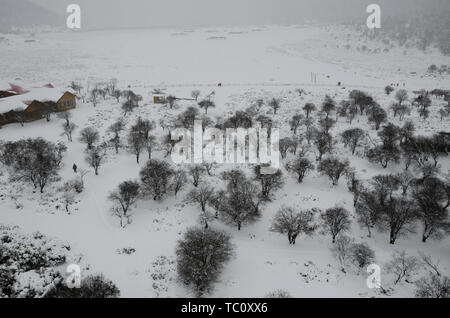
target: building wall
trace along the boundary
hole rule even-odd
[[[39,120],[45,118],[45,116],[49,111],[49,107],[51,112],[61,112],[76,108],[76,96],[66,91],[57,103],[53,102],[46,102],[34,101],[24,110],[25,116],[25,121],[28,122]],[[15,117],[15,113],[12,109],[11,111],[4,113],[0,113],[0,125],[5,125],[10,123],[14,123],[18,122]]]
[[[38,101],[33,101],[25,110],[25,122],[29,122],[37,120],[44,118],[45,108],[46,106],[42,103]]]
[[[76,108],[76,99],[74,95],[70,93],[66,92],[58,101],[57,103],[58,107],[57,111],[62,112],[60,111],[65,111]]]

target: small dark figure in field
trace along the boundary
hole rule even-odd
[[[77,173],[77,165],[74,163],[73,167],[72,167],[74,171],[74,173]]]

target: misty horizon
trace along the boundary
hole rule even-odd
[[[150,1],[138,0],[122,1],[88,0],[80,0],[76,2],[82,7],[82,30],[113,29],[153,28],[190,27],[227,26],[262,25],[281,24],[279,25],[300,24],[311,22],[359,22],[364,23],[367,17],[366,8],[369,3],[378,3],[382,10],[382,17],[401,17],[420,18],[422,14],[435,13],[441,13],[450,10],[450,2],[443,0],[426,1],[422,0],[406,0],[390,1],[384,0],[375,2],[370,0],[350,0],[342,1],[322,0],[318,1],[296,0],[230,0],[226,1],[212,0],[193,0],[189,1],[171,0],[154,0]],[[28,0],[31,2],[51,12],[56,16],[59,24],[64,27],[67,15],[66,10],[67,5],[75,2],[70,0]]]

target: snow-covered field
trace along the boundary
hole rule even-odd
[[[280,129],[281,136],[290,136],[289,119],[309,101],[319,106],[327,93],[338,101],[347,98],[350,90],[360,89],[371,94],[386,110],[394,100],[393,94],[387,96],[384,92],[385,85],[397,83],[411,94],[416,89],[450,89],[450,77],[428,76],[425,71],[431,64],[450,65],[450,59],[433,50],[424,53],[412,49],[392,48],[386,53],[382,44],[366,42],[342,27],[302,26],[261,26],[257,27],[227,28],[134,30],[52,33],[29,35],[5,35],[0,44],[0,85],[18,81],[29,83],[51,83],[65,89],[74,80],[92,88],[97,83],[116,78],[120,89],[129,88],[144,97],[140,107],[124,118],[129,127],[139,116],[159,122],[163,119],[169,120],[196,102],[178,101],[175,109],[153,104],[152,89],[158,88],[176,96],[189,98],[192,89],[199,89],[203,97],[214,91],[216,107],[207,112],[211,118],[247,108],[258,98],[281,97],[282,105],[277,114],[270,115]],[[111,215],[108,194],[122,181],[139,178],[139,171],[145,164],[145,159],[138,165],[134,156],[123,148],[118,156],[111,149],[97,176],[92,171],[86,177],[86,188],[67,214],[61,206],[61,194],[57,190],[60,185],[74,177],[73,164],[89,170],[84,158],[84,146],[77,138],[80,129],[89,126],[97,128],[105,141],[109,139],[106,129],[124,113],[115,99],[109,97],[95,106],[79,101],[71,120],[79,126],[63,160],[62,180],[49,186],[42,195],[27,184],[10,183],[5,168],[0,175],[0,224],[18,225],[24,233],[39,231],[69,244],[73,254],[82,254],[83,275],[100,272],[117,284],[123,297],[177,297],[194,296],[177,280],[174,250],[177,242],[188,227],[199,223],[200,210],[197,205],[188,205],[182,201],[190,186],[175,198],[171,196],[163,201],[139,200],[132,212],[133,223],[122,229],[117,219]],[[286,289],[293,297],[362,297],[385,296],[366,287],[366,273],[343,273],[330,252],[331,241],[329,235],[316,234],[311,237],[299,237],[295,246],[288,245],[286,237],[269,231],[272,218],[281,205],[325,209],[340,203],[354,214],[353,199],[342,177],[338,186],[332,187],[328,179],[314,171],[300,185],[291,174],[284,171],[285,186],[276,192],[274,200],[264,207],[261,220],[243,227],[241,231],[215,220],[212,225],[230,232],[237,251],[234,259],[227,264],[210,297],[261,297],[276,289]],[[438,260],[443,273],[450,274],[450,238],[422,243],[420,233],[400,238],[395,245],[389,244],[389,234],[376,231],[370,239],[353,218],[351,234],[356,240],[367,242],[376,252],[376,262],[382,269],[382,285],[391,286],[392,276],[382,268],[395,250],[405,250],[410,256],[422,251]],[[23,128],[18,124],[7,125],[0,130],[0,140],[11,140],[39,136],[52,141],[68,141],[62,134],[62,121],[54,116],[49,123],[43,120],[26,124]],[[361,155],[352,156],[340,143],[335,152],[338,156],[347,157],[360,176],[368,180],[376,174],[396,172],[402,170],[402,164],[382,169],[379,165],[371,164]],[[418,133],[429,134],[450,129],[449,117],[440,122],[438,111],[443,101],[434,99],[430,117],[423,121],[414,109],[409,117],[416,125]],[[404,282],[395,286],[391,295],[395,297],[413,297],[414,284]],[[217,189],[226,186],[218,174],[230,166],[219,166],[206,178]],[[377,140],[377,135],[365,118],[358,116],[351,126],[361,127]],[[341,118],[331,132],[336,136],[351,125]],[[439,160],[443,174],[450,170],[450,158],[444,157]],[[354,49],[364,44],[371,49],[382,48],[378,54]],[[133,247],[137,251],[129,255],[116,250]],[[153,157],[163,159],[163,151],[157,151]],[[300,97],[296,91],[299,87],[307,92]],[[401,125],[399,118],[389,118],[393,123]],[[155,134],[162,136],[163,132],[159,124]],[[350,42],[353,48],[344,48]],[[316,78],[311,82],[311,72]]]

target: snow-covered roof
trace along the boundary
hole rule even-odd
[[[61,97],[67,90],[61,90],[56,88],[40,87],[38,88],[29,88],[30,92],[26,93],[1,99],[0,100],[0,113],[4,113],[18,108],[26,108],[31,102],[35,100],[40,101],[52,101],[57,102]]]

